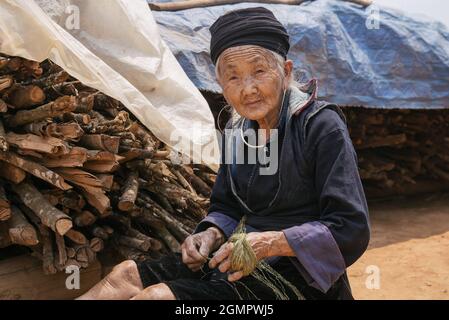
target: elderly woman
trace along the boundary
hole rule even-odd
[[[275,299],[273,290],[252,276],[243,276],[242,270],[231,270],[231,254],[234,245],[227,241],[242,218],[246,217],[247,239],[258,260],[264,259],[285,279],[297,288],[306,299],[351,299],[352,295],[345,269],[359,258],[366,249],[369,239],[368,208],[357,168],[357,158],[347,130],[344,117],[338,107],[316,100],[316,84],[312,81],[306,89],[295,86],[292,81],[292,61],[286,59],[290,40],[285,29],[269,10],[260,7],[234,11],[221,16],[211,27],[211,57],[216,67],[217,78],[227,102],[241,118],[231,120],[227,127],[232,137],[223,144],[223,160],[213,189],[209,213],[182,245],[182,254],[164,257],[158,261],[126,261],[115,267],[110,274],[81,298],[90,299]],[[257,129],[259,134],[252,140],[249,131]],[[285,289],[288,296],[295,299],[293,290]],[[254,150],[258,150],[255,159],[249,159]]]

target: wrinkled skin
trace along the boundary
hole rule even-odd
[[[223,244],[224,240],[224,236],[219,229],[212,227],[205,231],[195,234],[188,236],[181,246],[183,262],[193,271],[198,271],[207,261],[208,256],[219,247]]]
[[[236,111],[240,115],[245,118],[257,121],[260,129],[265,129],[268,137],[270,128],[274,128],[277,123],[281,104],[284,92],[288,87],[288,80],[291,77],[293,65],[291,59],[284,62],[283,71],[279,68],[276,59],[272,53],[266,49],[257,46],[247,45],[228,48],[220,55],[217,66],[218,70],[218,81],[223,90],[223,94],[226,100]]]

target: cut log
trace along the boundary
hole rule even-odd
[[[17,207],[11,206],[12,215],[8,222],[9,231],[9,235],[12,243],[20,245],[29,246],[33,246],[39,244],[38,236],[36,230],[32,224],[30,224],[21,211]]]
[[[50,155],[45,157],[40,160],[40,163],[46,167],[50,168],[63,167],[82,167],[86,163],[87,159],[87,150],[83,148],[77,147],[73,147],[68,153],[58,156],[54,156]]]
[[[162,223],[154,223],[150,226],[154,231],[158,237],[160,237],[167,246],[172,252],[179,253],[181,252],[181,246],[179,242],[176,239],[166,228]],[[141,220],[142,224],[146,220]]]
[[[68,144],[62,140],[52,137],[42,137],[32,134],[18,134],[11,132],[7,132],[6,139],[9,144],[18,148],[39,152],[55,155],[69,154],[70,148]]]
[[[76,226],[81,227],[89,226],[93,224],[94,224],[97,219],[96,216],[89,211],[87,210],[85,210],[80,213],[76,214],[74,218],[74,222]]]
[[[138,173],[135,171],[131,171],[124,185],[122,194],[119,200],[118,204],[118,208],[122,211],[129,211],[133,209],[135,201],[136,200],[139,188]]]
[[[144,234],[133,228],[129,228],[127,231],[127,235],[134,238],[148,242],[150,244],[150,248],[153,250],[158,251],[162,248],[162,244],[157,240],[151,237]]]
[[[77,100],[77,106],[75,110],[76,113],[89,113],[93,108],[94,102],[94,98],[95,94],[93,94],[86,92],[82,92],[78,95]]]
[[[106,134],[86,134],[81,137],[79,144],[85,147],[91,149],[108,151],[117,155],[119,147],[120,139],[119,137],[104,135]]]
[[[92,250],[97,253],[103,250],[104,248],[104,242],[102,239],[94,237],[90,240],[89,245]]]
[[[17,184],[21,182],[25,179],[26,175],[25,171],[4,161],[0,161],[0,177],[1,177],[15,184]]]
[[[136,122],[135,122],[127,129],[131,132],[143,143],[144,149],[149,151],[151,152],[155,152],[159,146],[159,140],[158,140],[148,131]]]
[[[110,191],[112,188],[114,180],[114,175],[110,174],[96,174],[97,177],[101,182],[105,190]]]
[[[6,76],[0,76],[0,92],[9,88],[14,84],[14,80],[12,76],[8,75],[4,75]]]
[[[91,119],[89,115],[87,114],[76,113],[70,112],[68,112],[61,115],[57,116],[57,119],[60,121],[65,122],[69,122],[73,121],[81,125],[88,125],[91,121]]]
[[[87,170],[97,173],[111,173],[116,171],[119,169],[120,165],[117,161],[113,160],[115,161],[88,161],[84,163],[83,167]]]
[[[98,226],[93,226],[90,230],[91,234],[95,237],[99,238],[106,241],[107,240],[109,239],[110,235],[105,229],[105,228]]]
[[[23,129],[28,132],[41,136],[52,137],[68,141],[78,141],[84,132],[78,123],[74,122],[66,123],[51,123],[43,121],[41,122],[34,122],[23,126]]]
[[[72,228],[72,222],[70,217],[51,205],[35,187],[31,183],[23,182],[12,186],[14,192],[18,194],[23,203],[35,213],[40,219],[43,224],[61,235],[63,235]]]
[[[66,237],[76,244],[80,245],[84,245],[88,244],[88,240],[87,239],[82,233],[73,229],[67,231],[64,236]]]
[[[30,84],[36,85],[42,88],[44,88],[52,86],[57,84],[64,83],[69,78],[69,74],[65,71],[61,70],[61,71],[54,73],[50,73],[47,77],[43,77],[38,79],[34,79],[28,82]]]
[[[7,103],[0,98],[0,113],[6,113],[8,111],[8,107]]]
[[[0,221],[5,221],[11,218],[11,206],[9,200],[7,199],[5,191],[3,185],[0,184]]]
[[[46,181],[62,190],[67,190],[73,188],[67,184],[61,176],[45,167],[41,165],[31,161],[24,159],[13,153],[8,151],[9,152],[0,152],[0,159],[10,164],[20,168],[29,173],[45,181]]]
[[[11,127],[15,127],[27,124],[33,122],[45,120],[45,119],[62,115],[62,114],[74,111],[76,107],[76,101],[75,97],[71,96],[65,96],[57,99],[51,102],[34,109],[28,110],[23,110],[19,111],[13,116],[9,119],[8,124]]]
[[[82,170],[74,168],[58,168],[54,170],[59,173],[64,178],[80,187],[84,196],[89,204],[93,206],[96,210],[97,209],[100,215],[105,216],[109,214],[111,209],[110,203],[110,199],[105,195],[102,183],[98,178],[91,174]]]
[[[0,221],[0,249],[3,248],[5,248],[11,245],[12,243],[9,234],[8,225],[5,223],[1,223]]]
[[[54,263],[54,259],[53,242],[49,229],[44,225],[39,225],[39,231],[41,236],[42,250],[43,268],[44,274],[48,275],[49,274],[54,274],[58,271],[57,270]]]
[[[7,151],[9,147],[8,142],[7,144],[6,136],[4,128],[2,119],[0,119],[0,151]]]
[[[142,217],[148,216],[149,219],[151,219],[153,214],[158,218],[166,223],[168,228],[171,230],[178,239],[184,239],[190,235],[190,233],[186,231],[184,225],[177,220],[169,213],[159,206],[150,198],[142,194],[140,194],[137,200],[136,199],[137,204],[147,209],[142,211]]]
[[[57,233],[55,233],[55,240],[57,248],[57,258],[55,261],[55,265],[60,267],[58,268],[60,268],[66,265],[68,257],[67,256],[67,249],[65,245],[64,237],[60,235]]]
[[[197,192],[207,197],[210,197],[211,193],[211,188],[200,178],[196,175],[195,174],[192,168],[188,166],[177,166],[176,168],[193,187]]]
[[[44,102],[46,97],[44,91],[40,87],[32,85],[28,86],[14,85],[2,98],[8,103],[14,107],[14,109],[23,109],[38,105]]]
[[[147,241],[127,236],[122,235],[118,235],[117,238],[118,243],[122,245],[140,250],[144,252],[147,252],[151,247],[151,243]]]

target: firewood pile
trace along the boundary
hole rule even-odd
[[[449,109],[433,110],[405,110],[399,109],[389,110],[345,107],[343,111],[345,112],[351,137],[358,156],[360,174],[368,196],[372,197],[385,195],[402,194],[413,194],[419,192],[431,192],[439,190],[449,190]]]
[[[175,165],[169,160],[170,150],[128,112],[120,102],[94,89],[85,86],[49,60],[40,63],[17,57],[0,55],[0,249],[12,245],[27,246],[36,257],[42,260],[44,272],[50,274],[63,270],[68,264],[86,268],[95,260],[98,253],[106,247],[115,249],[123,258],[136,260],[156,256],[165,252],[179,252],[182,240],[192,232],[196,224],[206,213],[215,176],[206,166]]]

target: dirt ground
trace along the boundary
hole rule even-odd
[[[355,299],[449,299],[449,194],[435,194],[425,196],[373,202],[369,204],[372,232],[370,245],[365,254],[347,270]]]

